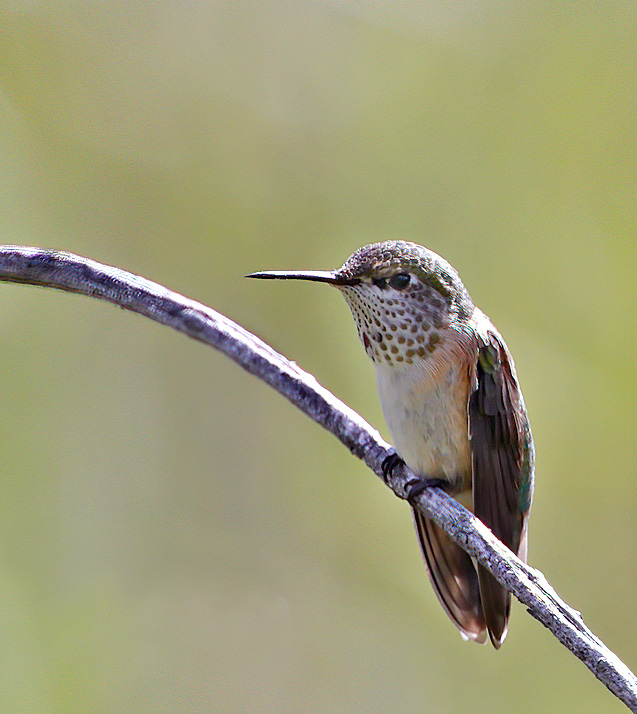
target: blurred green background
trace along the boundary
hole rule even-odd
[[[338,294],[321,285],[247,282],[242,275],[263,268],[335,268],[359,245],[388,238],[414,239],[442,254],[458,269],[474,299],[502,331],[514,355],[532,421],[537,449],[537,491],[531,525],[530,560],[626,664],[637,668],[636,369],[636,6],[632,3],[285,2],[139,3],[5,0],[0,15],[0,234],[2,242],[66,249],[143,275],[226,313],[307,369],[385,433],[371,366],[358,343],[349,311]],[[501,651],[463,643],[438,604],[424,572],[407,509],[333,439],[269,389],[217,353],[151,322],[84,298],[25,287],[0,286],[2,473],[0,484],[0,707],[3,712],[443,712],[622,712],[624,708],[516,602],[508,640]]]

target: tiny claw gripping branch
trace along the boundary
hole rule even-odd
[[[413,507],[415,499],[426,489],[432,487],[437,487],[444,488],[448,483],[445,479],[437,478],[419,478],[410,480],[406,485],[405,498]],[[405,462],[395,450],[383,460],[381,468],[383,480],[388,486],[395,469],[401,466],[405,466]]]
[[[426,489],[434,487],[444,488],[449,483],[445,479],[437,478],[424,478],[422,479],[415,479],[410,481],[405,485],[407,486],[405,499],[414,507],[416,506],[416,500]]]
[[[404,465],[404,461],[394,449],[383,461],[381,468],[382,476],[384,483],[388,485],[391,478],[393,470],[400,465]]]

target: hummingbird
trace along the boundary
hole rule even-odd
[[[442,257],[422,246],[406,241],[388,241],[364,246],[354,253],[335,271],[267,271],[254,273],[246,277],[306,280],[331,284],[341,292],[350,308],[365,351],[374,364],[382,409],[397,452],[384,467],[393,468],[400,458],[421,480],[422,488],[436,484],[475,514],[509,548],[526,562],[528,519],[533,494],[534,448],[527,414],[512,358],[504,341],[488,317],[474,304],[455,269]],[[439,526],[412,507],[416,530],[430,580],[441,605],[464,639],[484,643],[488,636],[497,650],[507,635],[511,594],[451,539]]]

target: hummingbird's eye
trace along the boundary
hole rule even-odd
[[[411,282],[411,278],[409,274],[405,273],[398,273],[390,277],[388,281],[389,285],[394,289],[399,290],[403,290],[407,288]]]
[[[387,287],[387,279],[383,277],[384,278],[372,278],[372,283],[376,286],[383,290]]]

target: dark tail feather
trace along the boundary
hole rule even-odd
[[[486,641],[486,624],[482,609],[477,573],[470,557],[433,522],[414,509],[414,519],[422,550],[432,585],[443,607],[451,620],[466,638],[482,643]]]
[[[478,566],[479,583],[484,616],[491,641],[495,648],[499,649],[506,636],[511,603],[510,593],[499,583],[493,577],[484,567]]]

